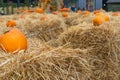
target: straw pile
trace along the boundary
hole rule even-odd
[[[87,16],[80,14],[79,13],[79,17],[78,15],[76,19],[75,17],[74,21],[73,19],[70,24],[73,26],[77,26],[86,27],[94,25],[92,24],[92,20],[94,16],[91,14],[90,13],[88,17],[88,14]]]
[[[69,12],[68,17],[64,18],[65,25],[66,23],[68,27],[73,25],[71,22],[78,18],[79,14],[75,13],[70,13]]]
[[[46,15],[48,14],[44,15],[40,15],[42,16],[37,20],[33,21],[32,22],[30,18],[29,21],[26,22],[29,24],[29,28],[28,26],[26,29],[29,34],[34,34],[34,36],[36,36],[40,38],[41,40],[46,42],[50,40],[55,39],[59,36],[57,35],[61,35],[59,34],[62,33],[65,28],[66,25],[64,23],[62,19],[55,15],[50,14]],[[43,20],[40,19],[43,17]]]
[[[69,16],[65,18],[61,17],[61,15],[44,14],[40,14],[33,13],[29,14],[21,14],[17,15],[5,16],[1,17],[1,20],[5,20],[0,23],[0,34],[6,31],[7,29],[5,26],[7,20],[8,20],[12,19],[16,21],[17,25],[16,27],[23,31],[23,33],[27,36],[28,40],[28,49],[25,51],[21,51],[14,55],[6,53],[0,50],[0,80],[120,80],[120,49],[119,51],[120,45],[120,30],[119,15],[117,18],[115,17],[110,16],[110,21],[99,26],[94,27],[92,24],[92,17],[94,17],[94,15],[92,14],[84,16],[84,15],[76,13],[69,13]],[[40,20],[44,15],[47,18],[44,20]],[[24,15],[24,17],[20,18],[21,15]]]
[[[92,69],[92,74],[91,79],[94,80],[119,80],[118,76],[119,72],[119,68],[118,63],[119,63],[118,56],[119,51],[118,47],[117,49],[118,45],[116,41],[116,37],[115,39],[116,34],[111,30],[107,28],[101,27],[103,28],[97,28],[95,27],[91,28],[83,29],[76,27],[75,29],[71,28],[67,31],[62,34],[61,35],[59,39],[61,45],[68,43],[70,43],[71,48],[72,48],[76,49],[74,48],[87,49],[88,51],[88,58],[89,64],[92,66],[91,71]]]
[[[27,50],[26,52],[20,51],[19,54],[13,55],[8,54],[4,53],[0,54],[1,58],[0,59],[1,64],[0,65],[0,79],[3,80],[49,80],[54,80],[58,79],[65,80],[67,79],[72,80],[70,79],[77,80],[88,80],[90,77],[91,73],[90,66],[86,58],[86,50],[74,49],[64,49],[64,46],[61,47],[55,48],[56,49],[49,48],[49,51],[45,51],[48,50],[48,47],[44,47],[44,51],[42,51],[42,48],[40,52],[36,52]],[[35,43],[31,45],[31,46],[35,44]],[[30,41],[32,41],[31,39]]]

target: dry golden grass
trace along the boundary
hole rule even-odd
[[[1,72],[0,73],[1,80],[11,80],[9,79],[18,80],[25,80],[29,79],[34,80],[44,80],[51,79],[49,80],[63,79],[61,80],[70,79],[75,79],[82,80],[89,79],[91,74],[90,66],[86,58],[86,50],[74,49],[64,49],[64,46],[52,49],[51,49],[48,47],[41,44],[32,43],[30,46],[31,48],[34,44],[33,50],[32,48],[28,50],[25,52],[21,51],[17,54],[13,55],[7,54],[2,52],[0,61],[2,62],[0,65]],[[37,44],[40,50],[33,51]],[[41,47],[41,48],[39,47],[40,45]],[[32,41],[31,39],[30,41]],[[50,51],[47,51],[48,50]]]
[[[0,34],[4,33],[5,32],[10,29],[6,28],[6,22],[11,19],[15,20],[17,24],[17,26],[16,27],[20,29],[27,36],[28,40],[28,49],[25,51],[20,51],[14,55],[6,53],[1,50],[0,51],[0,80],[120,80],[120,45],[120,28],[120,24],[119,20],[120,16],[115,17],[111,16],[112,12],[108,12],[110,13],[107,13],[110,17],[110,21],[99,26],[93,26],[92,19],[95,16],[92,12],[88,15],[84,15],[81,13],[69,13],[68,12],[69,16],[65,18],[62,17],[60,12],[58,15],[46,14],[29,13],[29,14],[24,13],[20,14],[11,15],[5,16],[1,16],[0,21]],[[47,17],[46,18],[46,20],[43,20],[39,19],[43,16]],[[107,12],[101,10],[101,12],[105,13]]]

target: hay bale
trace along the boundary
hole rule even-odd
[[[66,16],[64,19],[63,19],[65,23],[65,25],[66,23],[68,27],[73,25],[71,22],[78,18],[79,18],[79,14],[75,13],[69,13],[67,18]]]
[[[61,45],[64,44],[68,43],[69,42],[71,43],[71,47],[74,48],[86,49],[91,48],[96,52],[93,53],[98,53],[102,52],[103,53],[108,52],[109,48],[108,48],[109,46],[108,45],[110,41],[114,39],[114,35],[115,36],[113,32],[107,29],[103,28],[95,28],[97,27],[89,28],[84,28],[86,29],[79,27],[71,27],[73,28],[69,28],[68,31],[66,31],[60,35],[59,40]]]
[[[60,48],[53,49],[47,52],[42,52],[36,53],[27,51],[26,53],[20,52],[18,53],[20,54],[12,55],[8,54],[4,55],[1,56],[0,63],[1,61],[0,68],[1,72],[0,73],[0,79],[3,80],[11,80],[9,79],[18,80],[27,80],[25,79],[32,80],[54,80],[59,79],[64,80],[68,79],[69,80],[89,80],[91,73],[90,67],[88,62],[86,58],[86,50],[74,49],[63,49],[63,47],[58,47]]]
[[[78,26],[76,25],[83,27],[89,27],[93,25],[92,18],[93,20],[94,15],[91,14],[86,16],[82,14],[78,15],[80,16],[76,16],[78,17],[76,18],[73,20],[72,20],[70,24],[73,26]]]
[[[22,25],[23,24],[25,32],[27,32],[27,35],[30,37],[35,36],[41,39],[41,40],[46,42],[52,39],[56,39],[61,32],[64,32],[62,31],[66,28],[66,24],[65,26],[64,22],[59,16],[50,14],[43,15],[41,14],[40,16],[31,15],[27,18],[26,19],[21,21],[22,22],[18,23]],[[40,20],[41,16],[42,17],[45,16],[46,18],[46,20]],[[31,16],[34,18],[29,17]],[[37,16],[37,18],[35,17]]]
[[[118,45],[116,41],[116,36],[115,38],[116,34],[115,35],[114,31],[113,31],[107,28],[101,27],[103,28],[97,28],[95,27],[91,28],[83,29],[76,27],[73,28],[75,29],[71,28],[67,31],[62,34],[61,35],[59,39],[59,40],[61,43],[61,45],[68,43],[72,44],[71,45],[71,48],[77,48],[84,49],[88,49],[88,59],[89,63],[92,67],[91,70],[92,68],[92,73],[91,80],[119,80],[118,76],[119,72],[119,68],[118,63],[119,65],[118,54],[120,53],[118,47],[117,49]]]

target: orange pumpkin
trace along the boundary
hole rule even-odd
[[[9,20],[6,24],[7,27],[15,27],[16,26],[16,22],[13,20]]]
[[[39,19],[42,20],[46,20],[48,18],[45,16],[43,16]]]
[[[28,13],[30,13],[34,12],[34,10],[27,10]]]
[[[98,16],[104,14],[102,13],[97,13],[94,15]]]
[[[84,16],[85,15],[89,15],[91,13],[88,11],[83,11]]]
[[[93,13],[95,14],[100,13],[100,10],[95,10]]]
[[[66,13],[62,13],[63,18],[64,17],[68,17],[68,14]]]
[[[110,19],[108,15],[104,14],[104,16],[103,16],[105,19],[105,21],[109,21]]]
[[[61,11],[59,12],[67,12],[71,9],[67,8],[63,8],[59,10]]]
[[[1,49],[7,52],[11,53],[15,51],[24,50],[28,49],[27,48],[27,40],[25,36],[19,29],[15,28],[12,29],[8,32],[1,35],[0,38],[0,42],[1,46],[0,44]]]
[[[120,13],[118,12],[114,12],[113,11],[112,16],[118,16]]]
[[[59,12],[56,11],[52,12],[52,14],[57,15],[58,13]]]
[[[108,15],[103,13],[97,13],[96,16],[100,16],[104,18],[106,20],[104,21],[109,21],[110,19]]]
[[[101,16],[95,16],[93,20],[93,24],[98,26],[106,22],[104,18]]]
[[[82,10],[78,10],[77,13],[80,13],[81,11]]]
[[[65,12],[69,11],[69,8],[63,8],[64,13]]]
[[[38,8],[37,7],[36,12],[42,14],[43,13],[43,9],[42,8]]]
[[[61,12],[64,12],[63,9],[58,10]]]

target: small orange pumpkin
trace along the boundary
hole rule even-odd
[[[82,10],[78,10],[77,13],[80,13],[81,11]]]
[[[112,16],[118,16],[120,14],[114,13],[112,13]]]
[[[7,27],[15,27],[16,26],[16,22],[13,20],[9,20],[6,24]]]
[[[27,10],[28,13],[33,13],[35,11],[33,10]]]
[[[88,11],[83,11],[84,16],[85,15],[89,15],[91,13]]]
[[[67,12],[71,9],[67,8],[63,8],[59,10],[61,11],[59,12]]]
[[[56,11],[52,12],[52,14],[57,15],[58,13],[59,12]]]
[[[62,13],[63,18],[64,17],[68,17],[68,14],[66,13]]]
[[[112,16],[118,16],[120,13],[120,12],[114,12],[113,11]]]
[[[106,20],[104,21],[109,21],[110,19],[108,15],[103,13],[97,13],[96,16],[100,16],[104,18]]]
[[[5,51],[11,53],[15,51],[24,50],[28,49],[27,48],[27,40],[25,36],[19,29],[15,28],[12,29],[8,32],[1,35],[0,36],[0,48]]]
[[[45,16],[43,16],[39,19],[42,20],[46,20],[48,18]]]
[[[104,16],[103,16],[105,19],[105,21],[109,21],[110,19],[108,15],[104,14]]]
[[[93,24],[98,26],[106,22],[104,18],[101,16],[95,16],[93,19]]]
[[[38,8],[37,7],[36,12],[42,14],[43,13],[43,9],[42,8]]]
[[[69,8],[63,8],[64,13],[65,12],[69,11]]]
[[[100,13],[100,10],[95,10],[93,13],[95,14]]]

